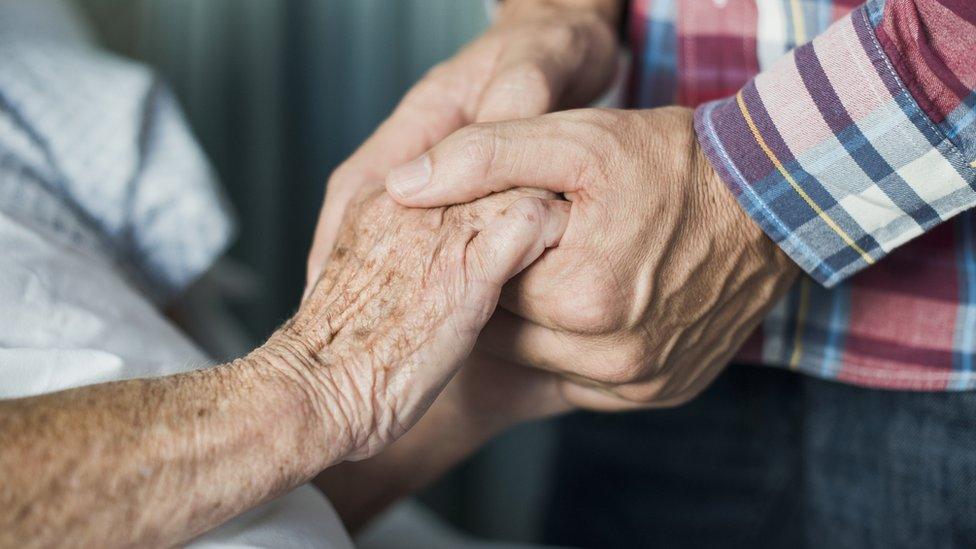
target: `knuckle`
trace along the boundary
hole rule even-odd
[[[545,35],[545,39],[550,47],[559,52],[572,52],[575,46],[579,45],[584,34],[582,28],[577,24],[560,24],[549,27]]]
[[[595,365],[597,369],[593,378],[603,383],[614,385],[632,384],[644,378],[647,372],[647,367],[649,363],[646,349],[636,339],[617,347],[605,355],[600,363]]]
[[[623,369],[634,374],[635,378],[646,372],[648,368],[652,363],[651,354],[649,347],[642,337],[632,337],[624,344],[617,348],[616,359]]]
[[[466,172],[487,177],[494,162],[496,142],[490,125],[482,124],[475,124],[461,129],[455,134],[459,158],[463,165],[462,167]]]
[[[575,133],[589,136],[591,141],[600,142],[606,139],[614,139],[619,130],[626,121],[627,113],[618,113],[613,109],[587,108],[574,110],[567,113],[566,121],[572,128]]]
[[[484,124],[473,124],[460,129],[455,134],[455,138],[457,142],[459,151],[464,158],[475,160],[479,160],[486,157],[492,144],[490,136],[490,125]]]
[[[612,130],[608,130],[602,122],[597,121],[589,109],[566,113],[559,117],[556,124],[557,134],[560,138],[562,147],[568,153],[563,156],[567,161],[566,169],[569,176],[578,184],[605,176],[606,167],[615,148],[615,138]]]
[[[423,80],[428,82],[440,84],[442,82],[448,79],[452,72],[452,65],[450,61],[442,61],[432,66],[426,73]]]
[[[337,190],[350,185],[354,178],[354,169],[347,160],[335,168],[328,178],[327,185],[327,190]]]
[[[374,223],[379,220],[387,220],[393,218],[399,206],[389,195],[381,190],[374,190],[360,190],[360,198],[354,207],[351,219],[356,219],[358,224],[369,223]]]
[[[551,198],[556,196],[546,191],[526,188],[517,188],[513,189],[502,190],[466,204],[452,206],[447,209],[451,219],[464,226],[473,227],[480,230],[484,228],[491,220],[502,213],[520,199],[528,197]],[[548,216],[548,211],[543,212]]]
[[[508,75],[511,80],[526,87],[531,87],[548,88],[549,79],[548,75],[544,69],[538,62],[532,61],[523,61],[513,66],[509,71]]]
[[[444,208],[439,208],[444,212],[440,216],[441,223],[449,225],[453,227],[473,227],[480,228],[480,222],[490,214],[485,210],[480,201],[476,201],[468,204],[455,205]]]

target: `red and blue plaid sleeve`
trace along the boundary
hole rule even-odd
[[[976,3],[971,0],[871,0],[829,28],[823,35],[789,53],[747,84],[736,96],[702,105],[695,114],[698,138],[709,160],[749,214],[808,273],[828,288],[879,260],[895,248],[976,204]]]

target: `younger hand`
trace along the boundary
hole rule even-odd
[[[582,110],[552,114],[532,119],[470,126],[444,140],[408,167],[392,170],[387,184],[390,194],[405,206],[428,207],[465,202],[515,186],[537,187],[564,194],[572,203],[570,221],[560,245],[506,288],[501,305],[510,312],[498,311],[479,342],[479,348],[517,362],[564,373],[568,380],[564,385],[565,396],[579,406],[603,409],[677,405],[696,395],[714,378],[795,277],[798,269],[744,212],[708,164],[697,144],[690,109],[669,108],[642,111]],[[424,177],[402,178],[403,173],[420,174]]]

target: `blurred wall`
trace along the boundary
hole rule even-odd
[[[241,233],[230,254],[257,274],[260,287],[234,310],[255,342],[263,338],[294,311],[303,288],[305,259],[328,173],[362,141],[425,70],[480,32],[486,23],[482,0],[77,0],[107,47],[153,65],[175,89],[202,144],[212,160],[237,211]],[[454,522],[476,533],[514,540],[533,540],[545,485],[550,432],[546,425],[533,425],[503,437],[428,493],[425,499]]]

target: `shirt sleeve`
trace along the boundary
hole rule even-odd
[[[888,252],[976,204],[976,4],[969,0],[871,0],[854,11],[811,42],[795,49],[747,84],[736,96],[702,105],[696,112],[696,128],[704,153],[746,211],[782,249],[816,280],[829,287],[882,259]]]

